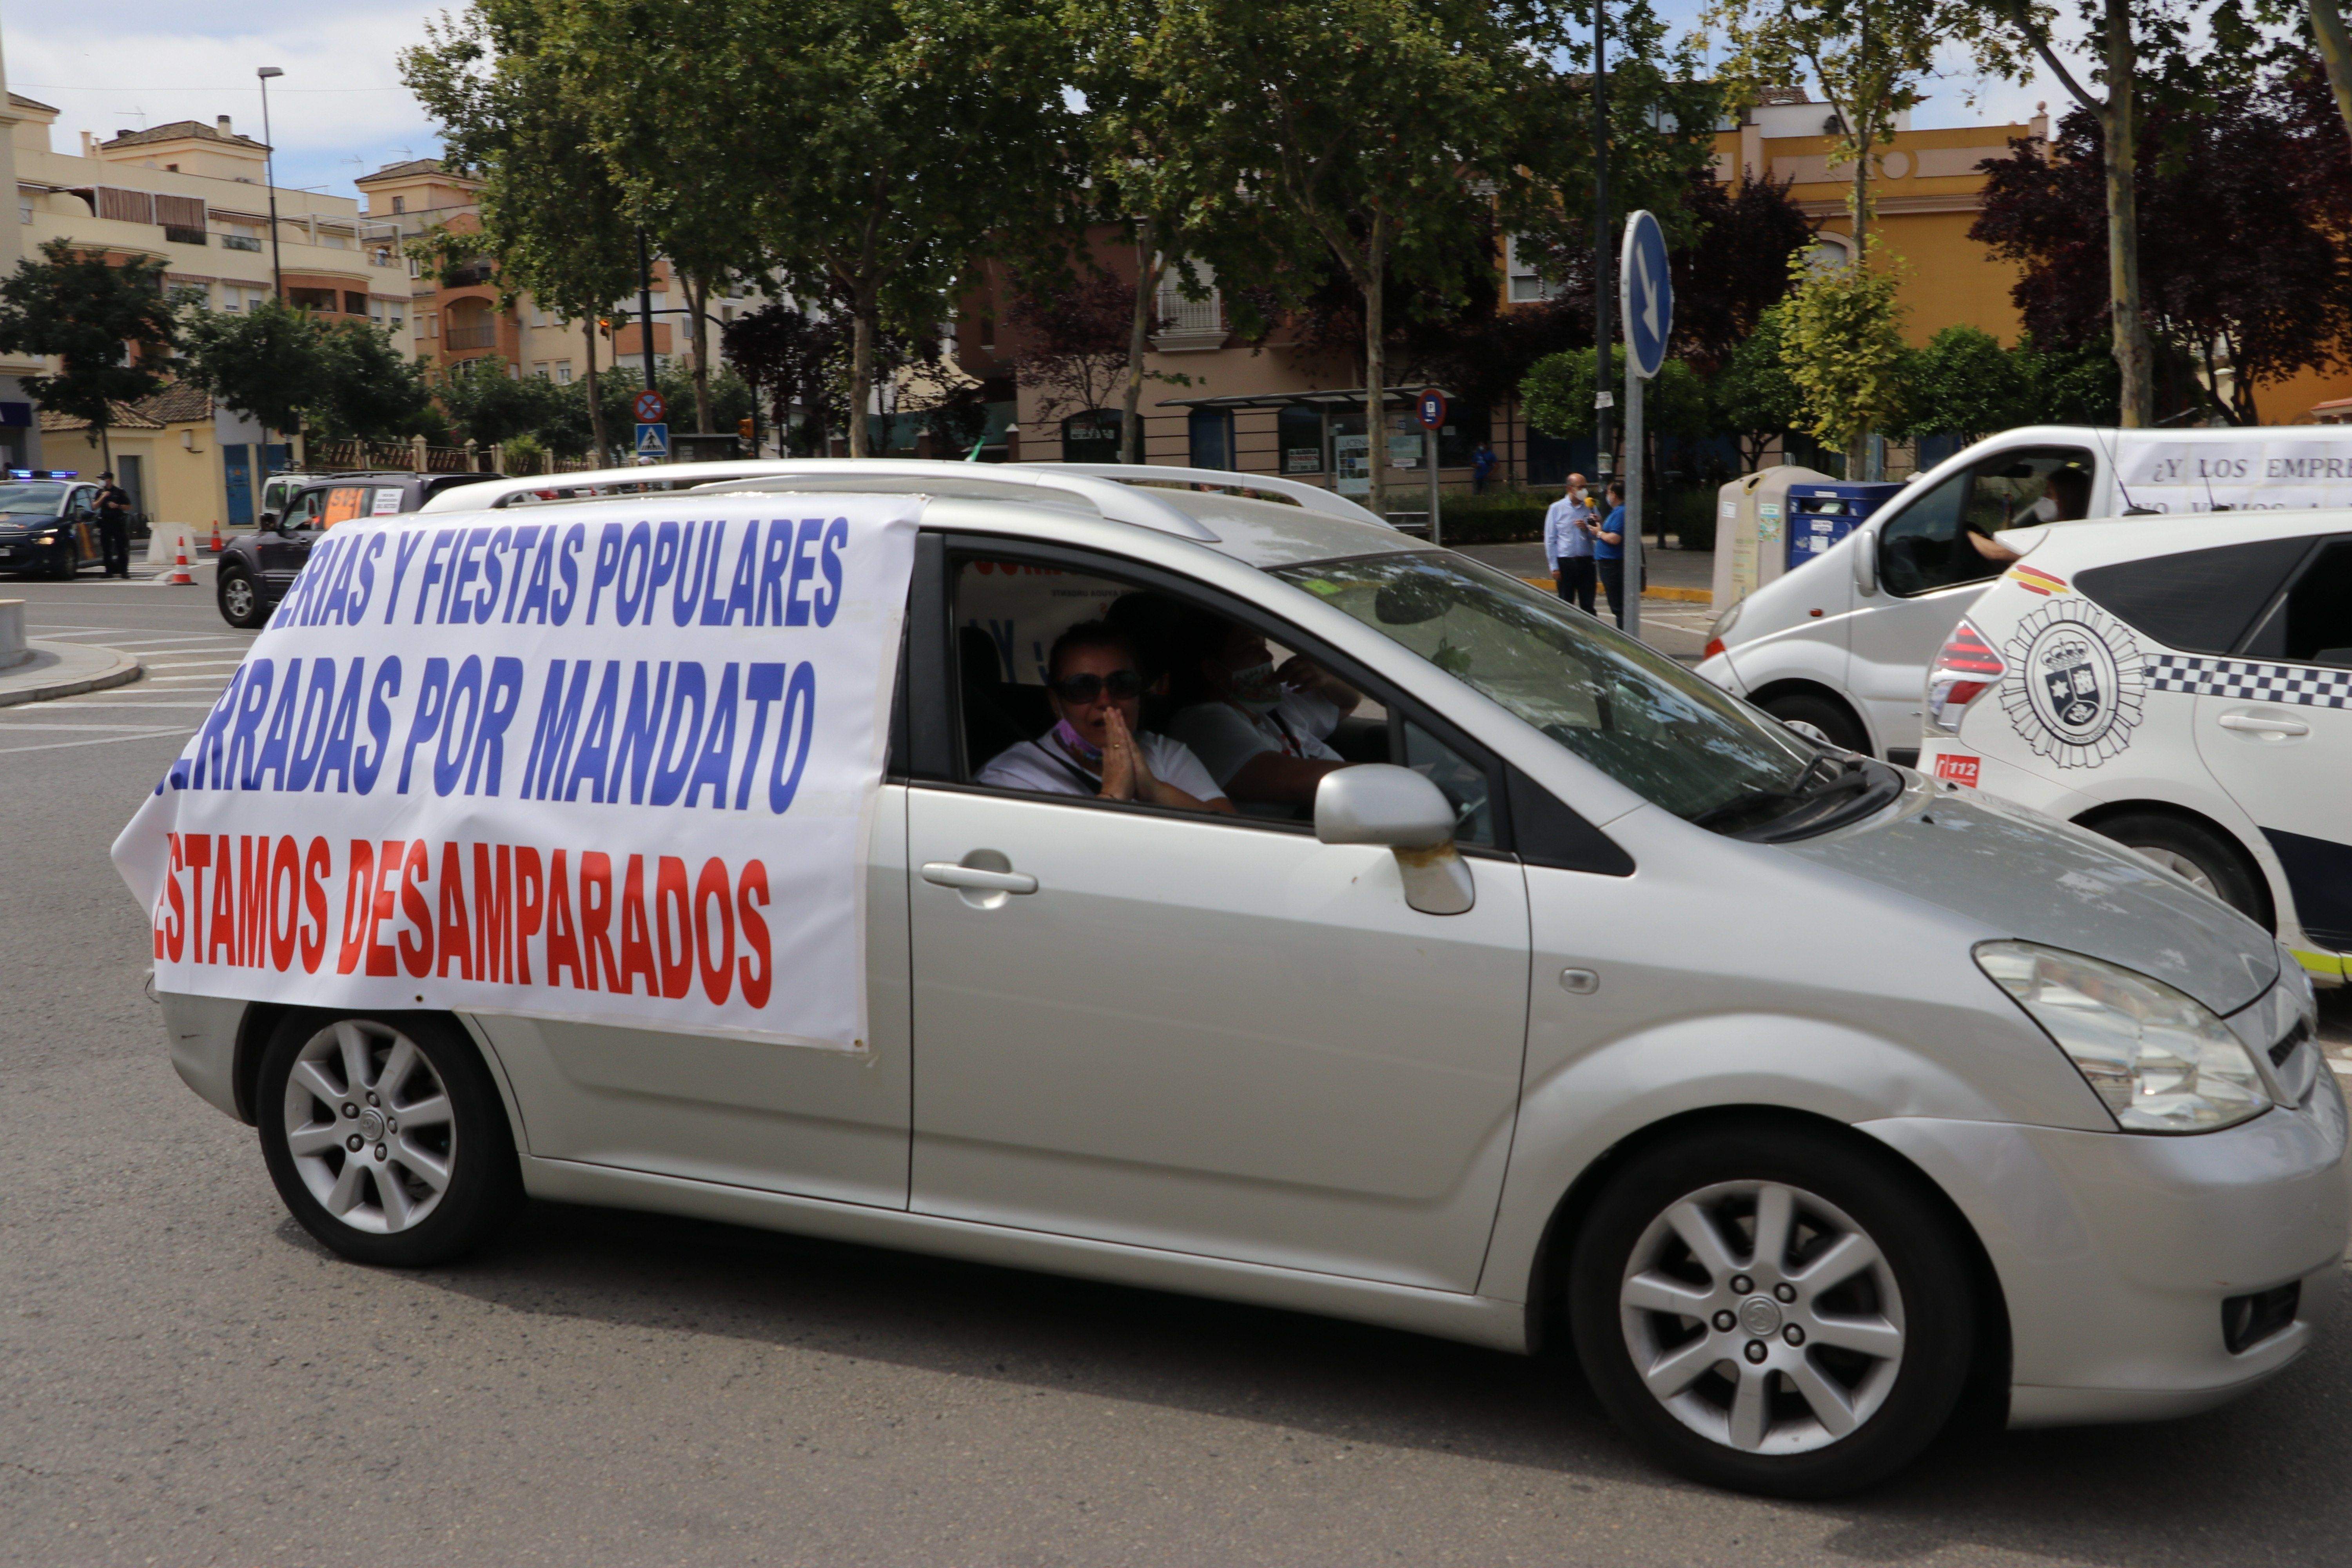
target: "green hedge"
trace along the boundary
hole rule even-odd
[[[1544,514],[1557,496],[1547,492],[1508,491],[1473,496],[1444,497],[1442,503],[1444,535],[1449,546],[1541,541]],[[1680,548],[1703,551],[1714,549],[1716,522],[1714,489],[1683,485],[1669,492],[1663,504],[1666,533],[1676,538]]]

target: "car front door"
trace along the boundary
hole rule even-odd
[[[1876,593],[1857,600],[1849,637],[1849,689],[1863,706],[1873,732],[1897,762],[1916,759],[1921,732],[1926,672],[1949,632],[2006,563],[1984,555],[1969,540],[2028,521],[2052,472],[2067,466],[2093,475],[2095,459],[2087,450],[2036,447],[1991,454],[1914,498],[1874,527]]]
[[[978,787],[967,757],[947,776],[916,780],[907,796],[916,1049],[911,1206],[922,1213],[1154,1248],[1458,1291],[1475,1288],[1507,1156],[1524,1050],[1529,944],[1525,877],[1516,859],[1488,848],[1502,830],[1500,806],[1464,809],[1475,902],[1466,914],[1432,916],[1407,905],[1391,850],[1319,843],[1307,824]],[[951,562],[961,658],[1008,646],[1014,657],[956,680],[971,727],[982,689],[996,714],[1044,712],[1037,658],[1051,634],[961,603],[966,586],[1045,575],[1039,610],[1106,604],[1135,579],[1109,562],[1092,579],[1067,556],[992,545]],[[1488,776],[1466,740],[1409,720],[1391,697],[1389,755],[1447,778]],[[1306,642],[1271,622],[1259,628],[1293,649]]]
[[[320,532],[321,513],[329,492],[320,489],[301,491],[290,500],[274,532],[261,532],[255,540],[256,559],[268,601],[281,598],[302,568]]]
[[[2197,692],[2195,723],[2198,752],[2219,784],[2257,824],[2285,873],[2302,929],[2328,952],[2352,952],[2352,824],[2345,808],[2352,780],[2352,535],[2319,540],[2234,658],[2180,658],[2153,674],[2176,689],[2183,682]]]

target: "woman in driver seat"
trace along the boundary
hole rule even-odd
[[[1054,642],[1047,657],[1048,695],[1057,722],[1045,735],[1010,746],[982,767],[975,782],[997,787],[1141,802],[1174,808],[1234,813],[1234,807],[1192,752],[1178,742],[1140,730],[1139,714],[1145,686],[1131,643],[1123,632],[1100,620],[1074,625]]]

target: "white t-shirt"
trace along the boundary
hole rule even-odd
[[[1292,690],[1265,714],[1255,714],[1223,701],[1201,703],[1183,710],[1171,721],[1171,732],[1190,747],[1223,787],[1254,757],[1269,752],[1316,760],[1344,761],[1326,742],[1346,715],[1337,706],[1318,695]]]
[[[1087,769],[1049,739],[1020,742],[992,759],[980,772],[975,782],[991,786],[1065,795],[1096,795],[1100,789],[1098,771]],[[1145,764],[1156,778],[1205,803],[1222,797],[1224,792],[1192,752],[1179,742],[1152,732],[1139,732],[1136,739]]]

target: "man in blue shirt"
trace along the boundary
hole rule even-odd
[[[1626,521],[1622,483],[1612,479],[1606,489],[1610,510],[1593,533],[1595,567],[1619,627],[1624,626],[1627,588],[1624,580],[1623,538]]]
[[[1586,490],[1584,475],[1572,473],[1568,476],[1565,494],[1547,510],[1543,531],[1546,558],[1559,595],[1589,613],[1593,613],[1595,581],[1593,509]]]

